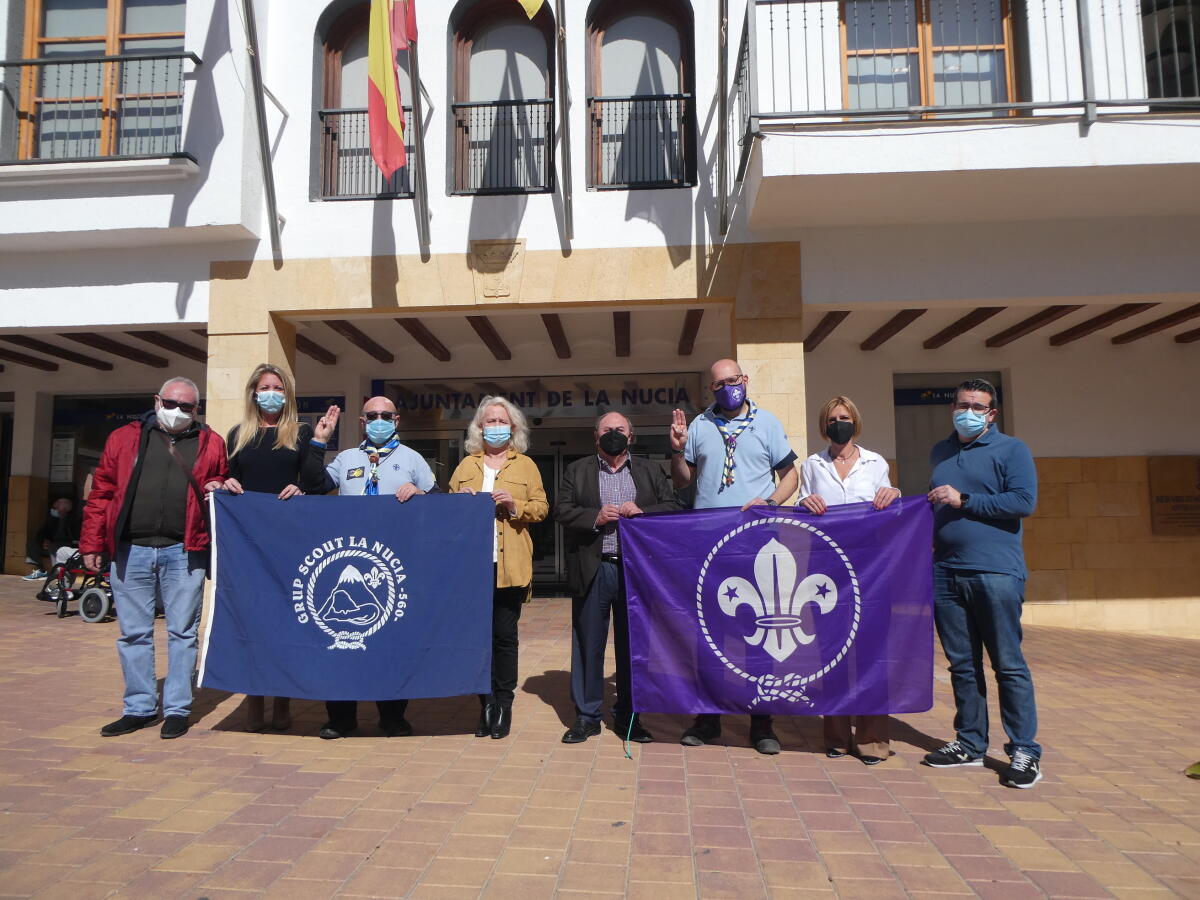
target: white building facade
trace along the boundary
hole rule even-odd
[[[836,393],[853,397],[866,418],[862,443],[891,459],[906,493],[924,488],[928,446],[950,430],[945,391],[967,374],[995,378],[1001,388],[1004,427],[1030,444],[1042,472],[1042,502],[1028,529],[1030,621],[1171,633],[1200,633],[1200,506],[1155,504],[1154,485],[1200,458],[1199,406],[1189,388],[1200,373],[1200,209],[1200,6],[1183,0],[756,0],[549,0],[531,22],[514,0],[418,3],[420,117],[413,113],[412,54],[399,55],[411,164],[386,183],[370,161],[365,109],[367,3],[356,0],[261,0],[253,4],[280,243],[273,249],[259,138],[247,11],[241,0],[0,0],[5,42],[0,114],[0,448],[5,464],[5,570],[24,571],[24,542],[55,496],[80,496],[108,429],[143,408],[167,375],[186,374],[204,387],[207,421],[224,431],[236,420],[246,377],[258,361],[289,366],[311,411],[333,398],[352,410],[370,393],[387,392],[406,407],[405,436],[445,477],[457,461],[471,397],[493,390],[519,396],[536,422],[534,451],[548,483],[590,445],[591,420],[607,405],[631,413],[645,453],[665,459],[669,410],[706,404],[704,371],[718,356],[737,355],[759,403],[780,415],[801,456],[821,446],[810,414]],[[552,522],[538,536],[537,576],[549,585],[561,575],[561,550]],[[355,417],[344,417],[340,442],[357,441]]]

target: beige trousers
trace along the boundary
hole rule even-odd
[[[823,716],[824,739],[826,747],[848,753],[856,752],[861,756],[871,756],[885,759],[889,758],[888,715],[870,715],[868,716]],[[855,734],[850,733],[853,720]]]

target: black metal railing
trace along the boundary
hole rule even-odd
[[[0,61],[0,163],[171,155],[181,151],[183,119],[183,91],[186,62],[199,66],[202,61],[193,53],[180,52],[138,54],[70,56]]]
[[[693,183],[692,148],[693,99],[691,93],[620,97],[593,97],[588,99],[590,127],[590,159],[589,186],[599,188],[641,188],[686,186]]]
[[[548,192],[553,190],[553,99],[458,103],[452,106],[455,124],[454,167],[452,189],[455,194],[503,194]]]
[[[815,0],[749,0],[735,64],[728,121],[733,141],[748,148],[751,133],[770,127],[798,128],[831,122],[955,119],[1033,115],[1082,115],[1088,122],[1105,113],[1200,111],[1200,0],[956,0],[843,0],[836,4]]]
[[[406,106],[403,111],[408,164],[395,172],[386,180],[371,155],[368,109],[318,109],[321,138],[320,196],[324,199],[403,198],[412,196],[411,169],[415,161],[411,135],[412,109]]]

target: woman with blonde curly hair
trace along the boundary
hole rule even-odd
[[[463,459],[450,478],[449,486],[451,493],[489,493],[495,504],[496,524],[492,552],[495,569],[492,634],[492,692],[480,696],[481,715],[475,736],[503,739],[511,729],[511,712],[518,672],[518,620],[531,583],[533,543],[528,527],[547,518],[548,504],[539,469],[525,453],[529,445],[529,428],[524,414],[504,396],[483,397],[468,428],[465,448],[469,455]]]
[[[282,500],[304,493],[319,493],[324,491],[325,475],[323,452],[309,443],[315,438],[328,441],[333,425],[323,424],[321,435],[316,435],[310,426],[299,421],[295,385],[290,372],[268,363],[262,363],[254,369],[245,386],[243,418],[228,434],[230,476],[221,488],[237,495],[246,491],[272,493]],[[257,732],[265,729],[265,697],[247,696],[246,729]],[[278,730],[286,730],[291,724],[289,698],[274,698],[271,726]],[[321,422],[337,421],[335,406]]]

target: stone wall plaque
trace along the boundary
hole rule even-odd
[[[476,299],[477,303],[496,302],[515,302],[519,301],[525,246],[524,238],[504,240],[474,240],[470,242],[469,262],[473,273]]]
[[[1152,534],[1165,536],[1200,536],[1200,456],[1167,456],[1148,458]]]

